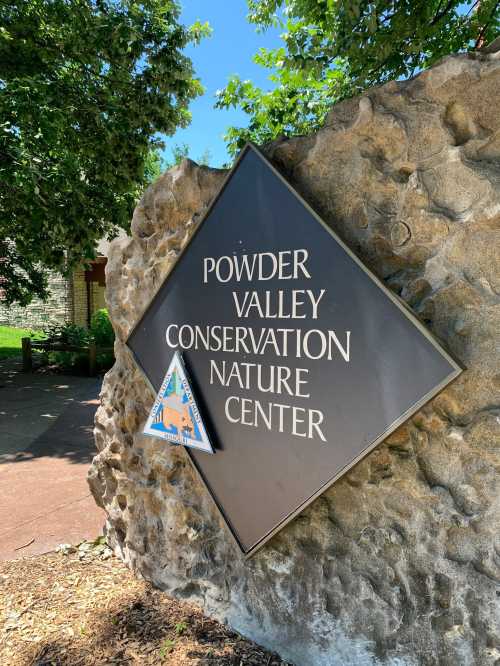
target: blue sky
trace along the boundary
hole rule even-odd
[[[272,85],[267,79],[268,72],[252,62],[252,56],[261,47],[273,48],[279,44],[279,30],[271,29],[265,33],[256,34],[255,27],[246,21],[247,9],[246,0],[183,0],[182,23],[189,25],[198,19],[209,22],[213,31],[212,36],[206,39],[197,47],[188,47],[186,54],[192,59],[196,73],[206,90],[205,94],[191,103],[192,122],[188,128],[178,130],[173,137],[167,137],[165,155],[167,159],[172,159],[169,147],[176,143],[189,145],[191,158],[196,160],[208,149],[211,155],[210,166],[221,166],[228,158],[222,136],[229,125],[246,125],[247,121],[244,113],[238,110],[218,110],[214,108],[216,90],[224,87],[230,75],[237,74],[243,79],[250,79],[258,85],[267,88]]]
[[[196,74],[200,79],[206,90],[204,95],[191,102],[192,123],[188,128],[178,130],[173,137],[165,137],[166,148],[164,152],[167,160],[172,160],[171,147],[175,144],[188,144],[190,157],[196,160],[208,149],[210,153],[210,165],[217,167],[229,161],[222,136],[229,125],[246,126],[248,117],[239,109],[223,110],[214,109],[216,90],[224,87],[232,74],[237,74],[243,79],[250,79],[258,85],[266,89],[273,85],[267,80],[268,71],[252,62],[252,57],[260,47],[272,48],[283,45],[279,38],[280,30],[271,28],[264,33],[257,33],[254,26],[245,19],[248,12],[246,0],[180,0],[182,7],[181,21],[187,26],[197,20],[208,21],[212,28],[213,32],[211,37],[203,40],[199,46],[191,46],[186,49],[186,54],[192,59]],[[465,13],[470,8],[470,2],[460,5],[458,13]]]

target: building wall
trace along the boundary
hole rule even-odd
[[[79,267],[73,272],[71,290],[72,310],[72,322],[83,327],[87,327],[88,323],[87,296],[87,285],[85,279],[85,271],[83,267]]]
[[[105,296],[105,287],[94,281],[90,282],[90,287],[87,291],[87,284],[85,280],[85,271],[83,267],[80,267],[74,271],[72,278],[71,298],[72,298],[72,322],[83,327],[88,327],[88,311],[87,300],[90,295],[90,311],[92,315],[97,310],[106,307]]]
[[[50,294],[47,301],[36,298],[26,307],[5,304],[0,297],[0,325],[35,329],[39,330],[54,322],[63,323],[72,319],[72,306],[69,286],[71,281],[56,273],[49,273],[49,286]]]
[[[91,282],[91,312],[93,313],[99,309],[106,308],[105,293],[105,287],[96,282]]]
[[[74,270],[69,279],[55,273],[49,273],[49,299],[45,302],[38,299],[33,299],[32,303],[25,307],[15,306],[8,306],[2,302],[0,296],[0,325],[33,329],[38,330],[45,328],[50,324],[70,322],[84,327],[88,327],[88,313],[87,302],[88,294],[84,268],[81,266]],[[90,282],[90,309],[91,313],[106,307],[105,296],[105,287],[96,282]]]

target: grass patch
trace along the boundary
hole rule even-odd
[[[21,341],[23,337],[30,337],[34,332],[33,330],[10,327],[0,326],[0,359],[21,355],[22,345]]]

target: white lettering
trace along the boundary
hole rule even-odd
[[[215,260],[212,258],[204,258],[204,283],[207,283],[208,279],[208,273],[213,271],[215,266]]]
[[[237,282],[246,281],[250,282],[254,280],[267,281],[274,278],[282,280],[298,279],[301,272],[305,278],[312,278],[305,265],[309,255],[306,249],[280,251],[276,254],[268,252],[227,256],[221,256],[216,259],[212,257],[203,258],[203,282],[207,284],[210,274],[215,274],[215,278],[220,282],[225,283],[234,278]]]
[[[170,339],[170,331],[173,327],[174,328],[178,330],[178,325],[174,324],[172,324],[167,327],[166,332],[166,341],[168,345],[172,348],[178,347],[176,343],[172,343]]]

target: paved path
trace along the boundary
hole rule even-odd
[[[102,532],[104,513],[96,506],[86,483],[87,470],[95,451],[92,433],[94,415],[98,402],[101,379],[58,375],[25,374],[20,372],[20,361],[12,359],[0,362],[0,560],[10,559],[48,552],[61,543],[76,543],[85,538],[94,538]]]

